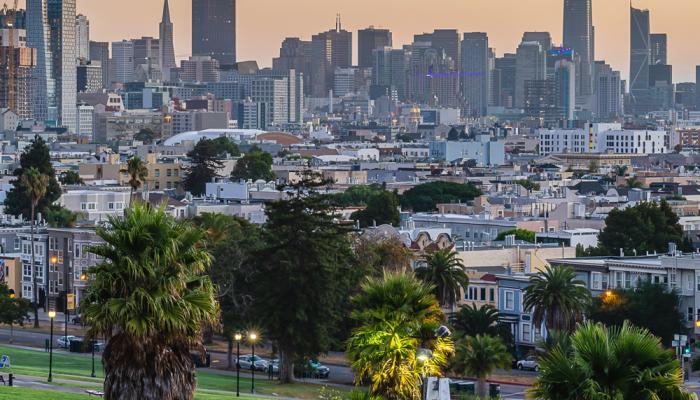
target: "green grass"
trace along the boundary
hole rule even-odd
[[[0,386],[0,400],[13,400],[20,399],[43,400],[79,400],[90,399],[87,395],[64,393],[53,391],[30,389],[26,388],[8,387]]]
[[[95,389],[100,387],[104,379],[101,360],[101,355],[96,355],[95,362],[97,378],[90,378],[92,357],[60,352],[53,352],[53,378],[69,380],[72,382],[55,382],[56,385],[70,387],[91,388]],[[3,370],[3,374],[10,373],[39,377],[48,377],[49,354],[43,351],[27,350],[4,346],[0,346],[0,354],[10,356],[12,368]],[[219,392],[223,391],[231,393],[235,392],[236,383],[235,376],[218,374],[201,370],[197,370],[197,400],[219,400],[232,395],[225,396]],[[290,397],[305,399],[317,399],[321,386],[301,383],[281,385],[276,382],[267,380],[267,376],[263,373],[256,381],[256,394],[263,395]],[[240,388],[242,396],[249,393],[251,386],[251,379],[247,377],[241,377]]]

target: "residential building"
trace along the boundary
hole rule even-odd
[[[58,204],[73,212],[80,213],[84,216],[86,220],[94,222],[107,221],[109,217],[116,216],[122,216],[125,209],[129,207],[130,201],[130,193],[125,187],[121,190],[68,190],[64,192],[58,200]]]
[[[100,42],[90,41],[89,46],[89,58],[91,62],[98,62],[102,69],[102,79],[103,87],[106,88],[111,86],[110,75],[110,59],[109,42]]]
[[[5,29],[0,24],[0,108],[6,108],[10,110],[22,119],[28,119],[34,116],[32,85],[32,77],[37,64],[37,50],[26,46],[26,30],[17,28],[11,29]]]
[[[77,89],[79,93],[101,93],[104,87],[102,66],[99,63],[99,61],[91,62],[93,61],[87,61],[85,62],[81,62],[77,67],[77,71],[76,75],[77,81]]]
[[[449,163],[461,163],[467,160],[475,160],[478,166],[492,166],[503,165],[505,162],[505,150],[503,141],[493,139],[488,135],[479,135],[475,141],[434,141],[430,142],[430,159],[434,161],[445,161]]]

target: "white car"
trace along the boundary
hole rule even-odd
[[[532,370],[538,373],[539,369],[539,363],[536,356],[529,356],[525,358],[525,359],[517,361],[517,362],[516,366],[518,370],[525,370],[523,369]]]
[[[68,349],[72,340],[76,340],[80,338],[70,335],[66,336],[60,336],[57,340],[57,346],[60,348],[64,348]]]
[[[256,355],[255,356],[249,355],[242,355],[237,361],[241,369],[247,369],[252,370],[254,369],[258,371],[266,371],[268,367],[268,362],[260,357]]]

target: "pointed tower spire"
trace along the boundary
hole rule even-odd
[[[162,22],[170,23],[170,17],[169,4],[168,0],[165,0],[164,3],[163,11]]]

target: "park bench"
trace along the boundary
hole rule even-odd
[[[104,393],[100,391],[94,390],[89,390],[90,389],[86,390],[86,392],[90,398],[91,397],[94,396],[102,398],[104,395]]]

